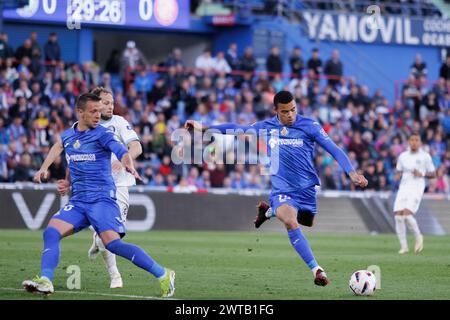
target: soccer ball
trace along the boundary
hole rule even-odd
[[[355,295],[359,295],[366,296],[372,295],[375,291],[376,287],[376,278],[373,273],[367,270],[360,270],[353,273],[350,279],[349,283],[349,287]]]

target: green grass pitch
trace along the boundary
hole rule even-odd
[[[450,236],[425,236],[425,250],[419,254],[410,253],[402,256],[397,254],[398,242],[395,235],[331,235],[307,233],[307,237],[318,261],[326,270],[332,284],[326,287],[318,287],[313,284],[312,275],[291,246],[285,233],[259,232],[224,232],[153,231],[142,233],[129,233],[125,239],[139,245],[163,265],[173,268],[177,274],[175,299],[254,299],[258,300],[297,299],[450,299]],[[55,294],[48,297],[32,295],[21,290],[21,282],[39,273],[42,245],[42,231],[0,230],[0,299],[144,299],[159,296],[159,283],[145,272],[124,259],[118,257],[118,265],[124,279],[124,289],[109,289],[109,279],[101,257],[91,263],[87,257],[87,251],[91,243],[91,231],[85,231],[63,240],[61,246],[62,252],[60,262],[54,278]],[[378,265],[381,270],[381,288],[372,297],[358,297],[353,295],[348,287],[348,280],[354,271],[366,268],[370,265]],[[66,271],[69,265],[79,265],[81,272],[81,290],[69,290],[66,285],[69,275]],[[413,247],[413,239],[409,238],[410,247]]]

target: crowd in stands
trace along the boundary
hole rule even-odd
[[[126,118],[141,138],[143,153],[136,161],[145,185],[159,187],[171,187],[179,191],[189,191],[207,188],[270,189],[268,176],[260,174],[262,165],[226,164],[176,165],[170,160],[173,145],[171,134],[183,125],[185,119],[194,119],[207,125],[228,122],[247,124],[273,116],[273,96],[278,90],[287,89],[294,94],[300,114],[316,119],[333,140],[347,152],[355,168],[366,176],[369,182],[368,190],[394,190],[398,182],[393,179],[397,158],[407,147],[407,138],[412,131],[420,131],[425,148],[431,153],[439,177],[430,181],[427,193],[449,193],[448,177],[450,166],[450,152],[447,147],[450,140],[450,57],[443,63],[438,80],[428,78],[426,64],[418,54],[406,75],[410,74],[398,99],[390,102],[379,89],[371,95],[369,88],[351,77],[344,77],[345,61],[341,61],[338,51],[333,51],[331,57],[324,59],[317,47],[309,54],[295,47],[289,60],[291,71],[290,78],[280,75],[283,65],[277,46],[272,49],[266,61],[267,73],[255,73],[257,65],[251,47],[245,48],[243,55],[239,55],[237,46],[234,42],[226,52],[219,52],[215,56],[207,49],[195,60],[195,68],[188,68],[184,62],[182,49],[175,48],[168,55],[166,60],[158,64],[150,64],[133,41],[129,41],[123,53],[115,51],[104,68],[98,69],[91,63],[76,64],[63,61],[56,34],[51,34],[43,49],[39,45],[33,32],[21,47],[13,48],[8,44],[8,35],[4,33],[0,35],[0,182],[31,181],[34,173],[40,166],[57,136],[76,121],[75,100],[78,95],[100,85],[114,92],[115,113]],[[337,163],[318,146],[315,159],[317,171],[322,181],[322,188],[328,190],[354,190],[352,184]],[[50,181],[65,177],[65,160],[62,156],[50,169]],[[223,142],[225,146],[231,141],[224,137]],[[123,80],[113,84],[114,77]]]

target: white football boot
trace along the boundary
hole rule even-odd
[[[50,294],[54,293],[54,288],[52,282],[48,279],[49,278],[36,276],[33,280],[27,280],[23,281],[22,285],[24,289],[28,292],[33,293],[38,293],[47,295]]]

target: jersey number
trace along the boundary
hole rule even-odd
[[[279,195],[279,202],[284,202],[290,199],[292,198],[286,195]]]
[[[72,210],[74,206],[72,205],[66,205],[63,209],[64,211],[68,211]]]

